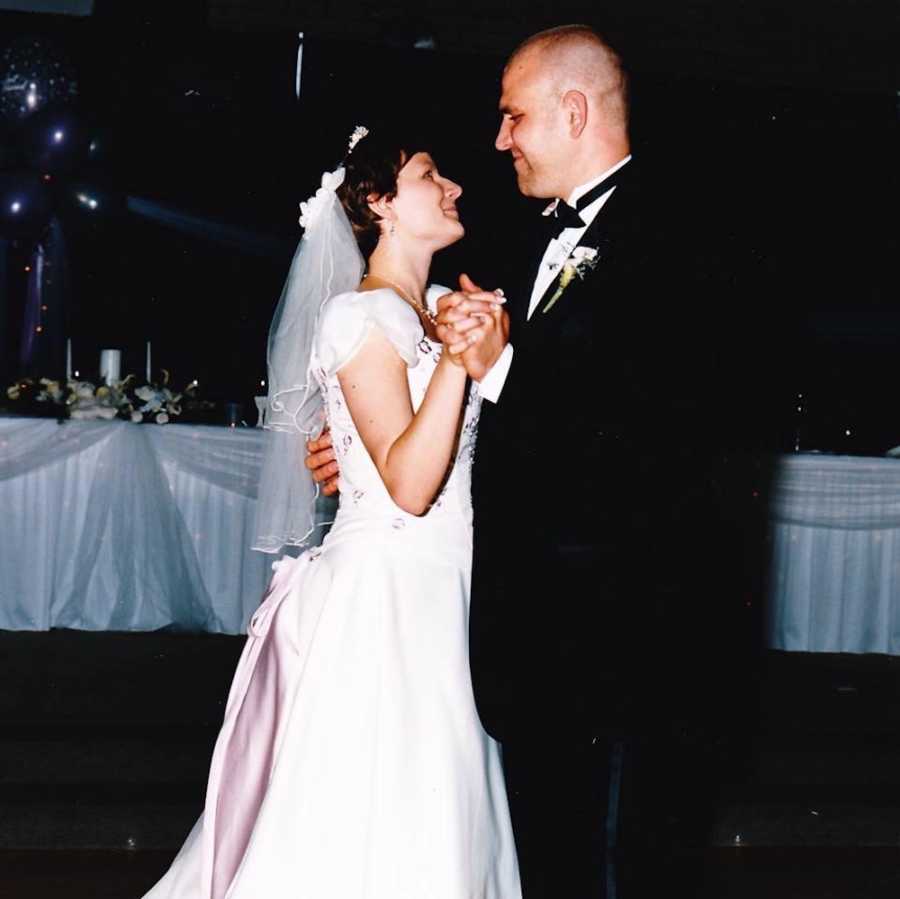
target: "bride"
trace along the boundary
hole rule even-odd
[[[356,129],[342,167],[323,176],[321,190],[302,207],[305,231],[275,316],[269,345],[271,419],[275,428],[260,484],[260,548],[275,551],[308,538],[314,488],[303,466],[303,441],[327,419],[340,466],[340,508],[322,547],[279,561],[263,602],[251,621],[211,764],[205,810],[172,865],[148,899],[521,899],[518,869],[497,744],[483,730],[476,713],[468,668],[468,615],[472,528],[470,477],[480,404],[477,385],[468,383],[458,355],[470,344],[496,332],[504,315],[500,293],[475,295],[494,302],[494,312],[452,346],[442,347],[435,334],[435,300],[444,290],[425,287],[433,254],[463,237],[456,201],[461,191],[420,147]]]

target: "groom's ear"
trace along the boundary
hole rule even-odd
[[[588,105],[586,95],[576,90],[570,90],[563,95],[562,103],[567,119],[567,126],[571,138],[577,139],[584,130],[587,124],[588,112]]]

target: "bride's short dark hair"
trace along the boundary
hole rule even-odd
[[[355,147],[342,163],[345,168],[344,182],[338,189],[337,194],[350,222],[363,257],[368,259],[380,238],[380,218],[369,206],[370,196],[391,198],[396,194],[398,173],[412,156],[424,149],[421,140],[408,135],[401,136],[396,132],[385,129],[371,132],[357,143]]]

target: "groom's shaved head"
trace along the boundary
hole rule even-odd
[[[595,107],[601,110],[609,125],[627,128],[628,108],[628,83],[620,57],[598,33],[586,25],[566,25],[540,32],[528,38],[518,46],[507,62],[505,72],[520,64],[536,64],[547,78],[551,90],[559,96],[569,90],[580,90]]]
[[[538,33],[521,44],[511,56],[503,73],[499,106],[501,120],[494,147],[511,155],[520,191],[527,196],[565,199],[577,185],[584,184],[627,156],[629,149],[627,118],[627,81],[619,58],[604,39],[587,26],[567,25]]]

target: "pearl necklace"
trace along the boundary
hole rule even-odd
[[[430,322],[436,327],[438,326],[437,318],[426,305],[418,301],[409,294],[398,285],[382,275],[370,272],[368,276],[376,278],[390,286],[412,305],[417,311],[422,316]]]

